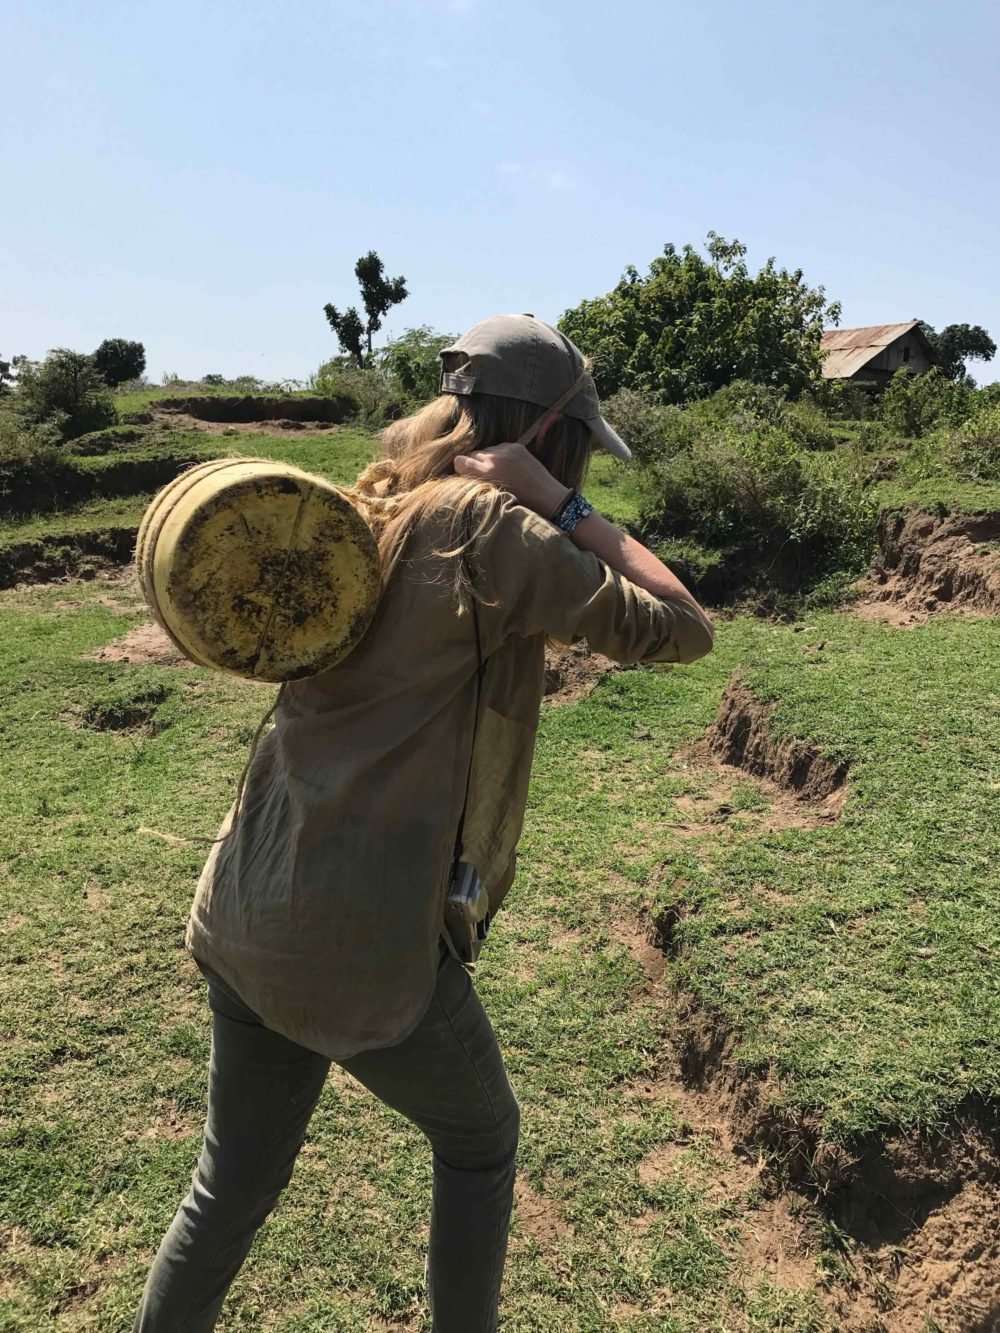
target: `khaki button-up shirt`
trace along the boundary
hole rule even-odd
[[[456,606],[450,561],[436,554],[443,536],[434,522],[416,535],[385,590],[371,630],[345,661],[324,674],[286,686],[274,727],[259,744],[234,831],[213,850],[201,876],[187,928],[186,944],[201,968],[235,992],[267,1026],[334,1060],[402,1041],[420,1022],[433,996],[446,890],[471,763],[463,852],[485,881],[494,911],[509,889],[524,814],[543,684],[545,636],[569,643],[586,637],[592,649],[620,662],[691,662],[710,650],[713,632],[702,614],[682,599],[658,599],[628,581],[528,509],[506,499],[496,524],[476,541],[470,562],[475,584],[484,668],[474,751],[471,755],[478,661],[473,617]]]

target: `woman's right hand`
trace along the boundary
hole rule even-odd
[[[454,460],[455,474],[495,485],[511,492],[519,503],[548,519],[554,514],[569,492],[569,488],[558,481],[526,447],[517,443],[503,443],[458,456]]]

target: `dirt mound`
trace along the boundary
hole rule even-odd
[[[712,754],[724,763],[740,767],[759,777],[766,778],[793,792],[797,798],[805,801],[834,803],[842,798],[849,766],[823,756],[815,747],[792,736],[773,737],[770,722],[773,707],[758,700],[737,677],[732,681],[723,695],[718,716],[706,739]]]
[[[1000,615],[1000,513],[935,515],[912,511],[883,511],[878,524],[879,553],[873,571],[874,586],[870,591],[866,605],[891,604],[910,614],[909,624],[939,610],[963,610],[989,615]]]
[[[169,696],[169,692],[164,685],[151,685],[137,688],[124,688],[95,700],[84,709],[81,719],[84,725],[94,730],[105,731],[116,731],[141,729],[153,732],[160,729],[156,723],[156,712]]]
[[[928,1326],[963,1333],[993,1333],[1000,1328],[1000,1285],[995,1281],[1000,1257],[1000,1115],[995,1108],[970,1103],[957,1111],[947,1131],[934,1135],[911,1133],[882,1138],[874,1134],[846,1145],[824,1144],[814,1124],[776,1113],[771,1103],[772,1077],[768,1071],[742,1069],[735,1060],[733,1034],[691,998],[682,1007],[670,1060],[656,1081],[641,1090],[648,1099],[668,1098],[684,1122],[731,1155],[734,1193],[751,1181],[755,1170],[770,1202],[767,1217],[760,1218],[765,1246],[775,1239],[803,1256],[820,1249],[818,1233],[824,1220],[834,1223],[846,1285],[829,1287],[824,1299],[838,1329],[867,1333],[909,1333]],[[761,1174],[762,1150],[774,1154]]]
[[[353,407],[350,400],[338,397],[242,396],[208,395],[160,399],[155,406],[160,413],[181,413],[200,421],[230,423],[271,422],[281,420],[287,422],[321,422],[337,424],[343,421]]]
[[[188,453],[173,453],[167,448],[163,453],[137,457],[113,457],[114,448],[106,451],[112,461],[98,468],[91,466],[94,460],[66,453],[39,475],[38,467],[17,466],[6,479],[5,490],[0,503],[0,516],[10,519],[57,512],[88,501],[124,497],[155,491],[172,480],[183,470],[201,459]]]
[[[151,622],[139,625],[120,638],[89,655],[99,661],[118,661],[135,665],[157,665],[184,668],[195,665],[180,653],[164,631],[155,623]]]
[[[577,702],[587,697],[599,683],[612,673],[623,669],[620,665],[600,654],[590,652],[585,644],[579,644],[564,650],[547,647],[545,661],[545,696],[550,705],[561,705]]]
[[[324,421],[296,420],[282,418],[272,419],[258,419],[236,422],[223,422],[207,421],[181,412],[171,411],[169,415],[165,414],[159,419],[168,429],[197,430],[205,435],[231,437],[246,433],[258,433],[293,432],[304,437],[326,435],[338,429],[338,423]]]
[[[742,1067],[734,1058],[735,1040],[729,1028],[692,997],[682,998],[665,1060],[656,1077],[633,1085],[631,1092],[645,1102],[669,1104],[680,1124],[675,1139],[654,1149],[639,1167],[640,1177],[647,1181],[688,1168],[683,1157],[689,1144],[702,1139],[724,1166],[718,1181],[729,1207],[744,1207],[737,1256],[753,1280],[764,1278],[815,1290],[835,1328],[846,1333],[909,1333],[929,1327],[956,1333],[995,1333],[1000,1327],[1000,1288],[995,1279],[1000,1256],[1000,1138],[997,1112],[981,1105],[962,1107],[946,1132],[933,1137],[915,1133],[883,1138],[873,1135],[849,1145],[824,1144],[814,1124],[775,1110],[771,1071]],[[826,1250],[825,1272],[833,1259],[840,1275],[832,1281],[816,1262]]]
[[[48,535],[31,541],[10,544],[0,548],[0,588],[12,587],[19,583],[34,583],[52,581],[63,578],[91,579],[104,570],[128,563],[132,559],[138,527],[115,527],[100,530]]]

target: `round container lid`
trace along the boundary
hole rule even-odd
[[[233,460],[233,467],[214,470],[163,502],[146,537],[143,585],[155,614],[182,651],[200,663],[255,680],[277,682],[310,676],[334,666],[359,642],[373,617],[380,591],[379,557],[374,537],[354,505],[330,483],[292,467],[255,460]]]

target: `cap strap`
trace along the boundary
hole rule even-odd
[[[442,371],[439,392],[443,393],[450,392],[456,394],[468,395],[473,393],[477,380],[477,376],[454,372]]]
[[[546,418],[553,413],[558,413],[575,397],[590,376],[590,372],[585,370],[580,376],[558,399],[540,415],[537,419],[519,438],[517,442],[522,445],[528,445],[533,441]]]

